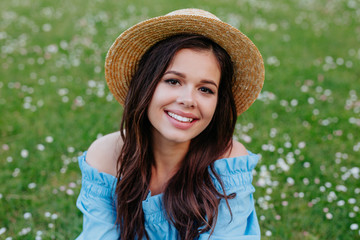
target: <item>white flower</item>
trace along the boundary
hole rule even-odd
[[[24,149],[22,150],[21,151],[21,155],[23,158],[27,158],[29,154],[28,150]]]
[[[359,228],[358,224],[354,223],[350,225],[350,229],[353,230],[357,230]]]
[[[47,136],[45,139],[46,142],[48,143],[52,143],[54,139],[53,138],[52,136]]]
[[[4,227],[2,228],[0,228],[0,235],[1,235],[6,232],[6,228]]]
[[[24,219],[30,219],[32,216],[32,214],[28,212],[27,212],[25,213],[24,214]]]
[[[39,144],[38,143],[37,148],[39,151],[44,151],[45,147],[43,144]]]
[[[292,186],[293,185],[295,184],[295,180],[293,178],[289,177],[287,179],[287,183]]]
[[[327,219],[331,220],[333,217],[334,216],[330,213],[327,213],[326,216]]]

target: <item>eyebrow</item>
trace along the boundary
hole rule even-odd
[[[182,78],[185,78],[186,76],[185,74],[172,70],[165,72],[164,75],[169,74],[173,74],[178,76]],[[202,79],[204,80],[199,81],[202,83],[214,85],[217,89],[218,88],[217,84],[214,81],[210,80]]]

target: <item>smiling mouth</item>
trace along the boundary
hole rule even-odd
[[[177,115],[177,114],[170,112],[166,112],[168,115],[176,120],[180,121],[181,122],[190,123],[194,120],[193,118],[189,118]]]

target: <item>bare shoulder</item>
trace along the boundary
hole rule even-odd
[[[245,156],[243,155],[248,155],[248,151],[247,150],[243,144],[235,140],[233,140],[232,147],[226,155],[230,158],[234,157]]]
[[[86,162],[91,166],[97,169],[100,172],[104,172],[116,176],[117,172],[116,171],[117,160],[121,150],[123,144],[121,136],[119,131],[101,137],[94,141],[90,146],[87,152],[86,158]]]

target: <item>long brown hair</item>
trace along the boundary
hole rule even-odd
[[[215,188],[213,176],[222,186],[222,181],[214,169],[213,163],[232,147],[232,137],[237,117],[235,104],[232,93],[233,75],[233,68],[231,60],[226,51],[209,39],[203,36],[186,34],[173,36],[157,43],[146,52],[140,61],[138,69],[131,82],[126,100],[120,129],[124,143],[118,161],[118,182],[116,187],[117,203],[117,222],[120,229],[120,239],[141,239],[148,236],[144,226],[144,215],[142,207],[142,202],[148,194],[151,175],[151,168],[154,163],[152,147],[151,125],[147,116],[147,110],[156,87],[176,52],[182,49],[188,49],[212,51],[218,60],[221,70],[221,76],[216,109],[212,120],[205,130],[193,139],[191,141],[189,149],[178,170],[168,182],[162,197],[162,202],[168,218],[176,228],[181,239],[194,239],[204,232],[214,229],[218,213],[219,200],[224,198],[231,212],[227,199],[234,197],[234,194],[227,195],[223,187],[221,193]]]

